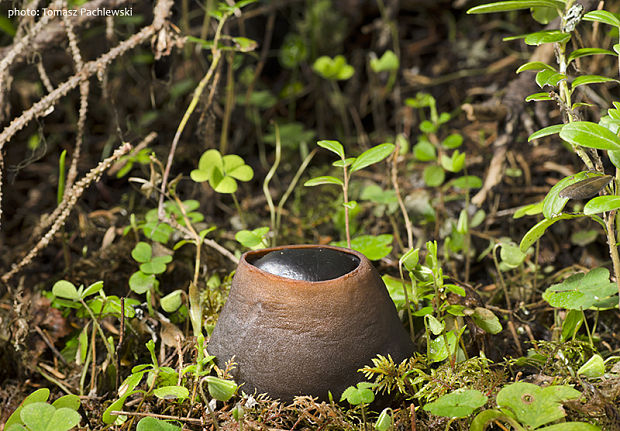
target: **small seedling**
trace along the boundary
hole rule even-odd
[[[488,397],[477,390],[458,390],[445,395],[430,403],[424,405],[423,409],[435,415],[453,418],[463,418],[468,417],[476,410],[486,404]]]
[[[12,414],[4,425],[5,431],[67,431],[77,426],[81,420],[81,416],[77,411],[80,406],[80,400],[78,396],[74,395],[67,395],[58,399],[51,404],[47,402],[50,393],[48,388],[42,388],[30,394]]]
[[[340,142],[331,140],[322,140],[317,142],[317,145],[330,151],[339,156],[340,160],[333,163],[334,166],[343,168],[343,179],[332,176],[323,176],[310,179],[303,185],[308,186],[315,186],[325,184],[335,184],[340,186],[343,190],[345,214],[345,224],[347,247],[351,248],[351,239],[349,223],[349,210],[353,204],[349,199],[349,182],[352,174],[355,172],[377,163],[388,157],[394,149],[394,145],[389,143],[381,144],[367,150],[357,157],[346,157],[344,149]]]
[[[360,405],[364,430],[366,427],[365,405],[372,403],[374,401],[375,397],[373,390],[373,384],[368,382],[360,382],[355,386],[351,386],[345,389],[341,396],[340,401],[347,400],[351,405],[355,406]]]

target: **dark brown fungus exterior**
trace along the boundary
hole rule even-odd
[[[349,386],[363,380],[363,375],[357,371],[378,354],[390,355],[397,363],[413,354],[413,344],[400,322],[396,309],[379,275],[368,259],[356,251],[328,246],[298,245],[248,252],[242,256],[231,286],[229,297],[221,313],[208,345],[208,352],[216,356],[218,363],[222,365],[233,357],[237,365],[232,375],[246,393],[268,393],[271,397],[290,402],[296,395],[311,395],[327,401],[329,390],[336,399]],[[288,258],[295,271],[282,270],[288,277],[272,274],[285,265]],[[310,263],[311,269],[298,266],[305,261]],[[268,254],[276,258],[263,258]]]

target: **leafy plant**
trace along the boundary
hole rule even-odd
[[[50,405],[47,401],[50,393],[48,388],[42,388],[28,395],[20,405],[11,415],[3,427],[7,431],[67,431],[79,425],[82,416],[77,412],[80,406],[80,400],[78,396],[74,395],[67,395],[59,398]]]
[[[478,390],[458,390],[445,395],[430,403],[424,405],[423,409],[435,415],[456,418],[463,418],[468,417],[476,410],[486,404],[488,398]]]
[[[535,81],[544,92],[527,96],[526,101],[556,101],[562,112],[565,123],[546,127],[532,134],[528,140],[538,139],[550,135],[558,134],[582,160],[588,170],[561,180],[549,191],[542,205],[543,220],[530,229],[520,243],[521,251],[525,252],[529,246],[539,239],[551,225],[560,220],[584,217],[588,217],[600,224],[606,235],[618,290],[620,291],[620,258],[616,240],[617,222],[616,212],[620,207],[620,199],[617,195],[620,168],[618,126],[620,118],[620,106],[616,103],[598,123],[581,120],[577,110],[589,105],[573,101],[577,91],[589,85],[619,81],[614,78],[597,75],[584,75],[573,77],[569,75],[569,64],[579,58],[595,55],[618,55],[607,49],[590,47],[578,48],[569,53],[569,47],[576,28],[582,20],[610,25],[617,30],[620,26],[620,21],[616,15],[604,10],[597,10],[583,14],[583,6],[573,1],[557,1],[553,0],[539,1],[522,0],[491,3],[470,8],[469,13],[483,13],[530,9],[536,15],[541,14],[541,7],[561,17],[561,29],[542,31],[519,36],[529,45],[555,44],[557,52],[557,65],[550,65],[539,61],[529,62],[518,68],[517,72],[536,71]],[[600,192],[604,194],[588,200],[582,211],[570,214],[561,212],[569,199],[588,199]],[[601,153],[608,156],[616,171],[616,176],[605,175]]]
[[[322,176],[313,178],[305,182],[304,186],[315,186],[325,184],[334,184],[342,187],[344,200],[343,205],[345,209],[345,223],[347,247],[351,248],[351,239],[349,223],[349,210],[355,203],[349,200],[349,181],[353,173],[383,160],[391,154],[394,148],[393,144],[387,143],[378,145],[365,151],[357,157],[346,157],[344,149],[340,142],[331,140],[322,140],[317,142],[317,145],[330,151],[339,156],[340,160],[333,163],[334,166],[342,168],[343,172],[342,179],[332,176]]]
[[[564,417],[565,413],[561,404],[566,401],[579,398],[582,393],[570,387],[559,385],[542,388],[530,383],[518,382],[505,386],[497,395],[496,400],[499,410],[495,409],[482,411],[471,422],[470,431],[483,431],[486,425],[492,421],[499,421],[508,422],[516,431],[534,430],[557,431],[562,430],[575,431],[600,430],[597,426],[591,424],[575,422],[569,422],[541,427]]]
[[[373,390],[373,384],[368,382],[361,382],[354,386],[350,386],[344,390],[339,401],[347,400],[351,406],[360,406],[364,429],[366,428],[366,424],[365,405],[372,403],[374,401],[375,397]]]

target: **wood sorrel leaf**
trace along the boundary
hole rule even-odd
[[[471,415],[473,411],[485,405],[488,398],[477,390],[458,390],[445,395],[432,402],[424,405],[423,409],[437,416],[452,417],[457,418],[463,418]]]
[[[606,186],[610,183],[613,178],[611,175],[601,175],[603,176],[598,176],[587,178],[572,184],[566,187],[559,192],[558,196],[562,198],[577,199],[585,199],[593,196],[599,193]]]
[[[589,215],[616,210],[616,209],[620,208],[620,196],[614,195],[605,195],[596,197],[587,202],[584,208],[584,214]]]
[[[542,296],[551,306],[573,310],[598,309],[612,307],[617,304],[617,297],[615,297],[617,290],[616,284],[609,281],[609,270],[601,267],[593,269],[586,274],[582,273],[574,274],[561,283],[553,285],[546,289]],[[606,301],[611,297],[612,301]]]
[[[584,121],[570,123],[565,125],[560,132],[560,137],[566,141],[574,145],[578,145],[591,148],[615,151],[620,150],[620,138],[616,135],[606,128],[596,123]]]
[[[532,428],[536,428],[550,422],[563,418],[565,414],[564,410],[561,405],[562,401],[578,398],[582,393],[568,386],[551,386],[543,388],[530,383],[518,382],[506,386],[497,394],[496,401],[501,408],[508,408],[514,413],[519,422]]]

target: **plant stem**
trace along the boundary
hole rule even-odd
[[[402,260],[399,260],[399,270],[406,304],[409,323],[410,331],[410,336],[413,341],[414,336],[414,332],[413,319],[411,310],[411,306],[405,282],[403,273],[402,266],[403,265]],[[412,281],[412,287],[415,282],[413,278],[414,277],[410,277]]]
[[[266,198],[270,212],[270,228],[273,233],[275,233],[276,225],[276,213],[274,204],[269,189],[269,182],[275,174],[280,162],[281,156],[281,144],[279,128],[277,124],[274,124],[275,130],[275,141],[276,147],[274,163],[265,178],[263,184],[263,192]],[[276,238],[274,234],[271,242],[273,247],[275,246]]]
[[[234,193],[231,194],[235,206],[240,218],[242,225],[246,226],[246,224],[241,207],[240,206],[239,202]]]
[[[347,248],[351,248],[350,227],[349,222],[348,191],[349,177],[347,173],[346,161],[343,165],[343,183],[344,181],[343,188],[344,209],[345,213],[345,228],[347,244]],[[345,160],[343,157],[343,163]]]
[[[614,225],[615,215],[616,211],[611,211],[605,215],[607,241],[609,246],[610,255],[612,262],[613,266],[614,274],[618,288],[620,294],[620,256],[618,250],[615,231]],[[618,308],[620,309],[620,298],[619,300]]]

